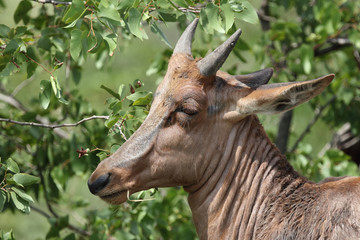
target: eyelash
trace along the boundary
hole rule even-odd
[[[186,116],[180,119],[178,117],[179,123],[182,127],[183,127],[187,126],[192,118],[193,117],[198,114],[198,111],[196,110],[191,109],[187,108],[179,107],[174,112],[174,114],[178,113],[183,114],[187,115]],[[173,120],[174,115],[172,115],[168,117],[167,121],[167,125],[171,125]]]
[[[197,111],[196,110],[187,108],[188,109],[181,107],[177,109],[176,108],[175,112],[181,112],[186,114],[190,116],[193,116],[197,114],[199,112]]]

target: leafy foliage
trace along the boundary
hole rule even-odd
[[[354,133],[360,132],[359,88],[360,45],[359,38],[360,6],[358,1],[289,1],[269,0],[258,10],[246,0],[197,1],[189,0],[85,0],[75,0],[61,4],[40,4],[37,0],[20,0],[13,16],[16,26],[0,25],[0,104],[0,119],[12,119],[22,123],[36,123],[60,126],[70,122],[77,122],[85,117],[100,114],[80,94],[78,88],[85,63],[93,60],[96,68],[102,70],[127,42],[136,39],[146,40],[152,37],[151,32],[167,46],[172,46],[163,28],[175,22],[182,31],[188,22],[199,16],[202,30],[198,33],[203,44],[193,48],[194,57],[202,57],[221,40],[246,22],[264,28],[257,40],[248,43],[240,39],[233,52],[237,60],[251,64],[247,54],[255,55],[255,64],[262,67],[269,66],[275,68],[274,81],[283,82],[312,78],[332,72],[338,77],[325,93],[311,102],[310,107],[315,110],[328,105],[321,118],[328,128],[339,128],[345,121],[350,121]],[[89,201],[81,197],[75,199],[68,195],[69,181],[75,176],[85,181],[98,162],[117,150],[137,129],[148,114],[153,94],[143,89],[145,80],[135,79],[129,87],[120,81],[118,90],[102,85],[99,90],[109,93],[106,101],[108,117],[104,123],[99,120],[87,121],[70,130],[58,127],[39,128],[7,121],[0,121],[0,156],[2,160],[0,171],[0,212],[17,211],[27,213],[31,210],[39,212],[48,220],[50,227],[44,238],[51,239],[108,239],[112,237],[119,239],[195,239],[196,235],[183,191],[179,189],[153,190],[140,193],[134,199],[156,198],[152,201],[136,202],[131,201],[121,206],[95,210],[88,210]],[[304,139],[288,156],[294,167],[314,181],[330,176],[358,174],[357,167],[346,159],[343,153],[331,149],[323,156],[310,155],[311,147]],[[27,93],[32,100],[23,104],[12,90],[11,80],[16,77],[23,79],[22,88],[29,81],[37,81],[39,91]],[[166,49],[155,56],[153,60],[145,75],[163,76],[172,50]],[[0,233],[0,239],[13,239],[17,236],[11,231]],[[227,71],[237,74],[244,70],[236,63]],[[82,221],[75,221],[72,212],[80,213]],[[45,202],[44,210],[38,207],[38,202]],[[0,8],[5,8],[4,1],[0,1]],[[335,95],[337,101],[330,101]]]

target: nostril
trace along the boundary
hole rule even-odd
[[[91,193],[94,194],[98,193],[100,191],[109,183],[111,174],[109,173],[105,174],[104,174],[99,177],[94,181],[91,184],[89,179],[88,183],[88,186]]]

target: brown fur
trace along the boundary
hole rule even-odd
[[[360,207],[359,203],[360,187],[360,178],[329,179],[318,184],[310,182],[295,172],[285,158],[269,140],[263,128],[254,114],[264,112],[278,112],[290,109],[317,95],[330,83],[334,76],[330,75],[310,81],[285,84],[273,84],[268,87],[258,86],[267,82],[269,71],[263,76],[258,72],[259,81],[249,85],[248,78],[235,77],[220,71],[215,76],[205,77],[201,75],[194,59],[187,54],[177,53],[170,60],[167,74],[155,93],[155,98],[148,116],[143,124],[125,144],[114,154],[99,164],[89,180],[89,187],[103,176],[109,176],[108,181],[96,194],[109,203],[120,204],[126,200],[126,191],[132,193],[154,187],[184,186],[189,195],[189,202],[200,239],[357,239],[360,235]]]

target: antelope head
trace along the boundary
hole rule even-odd
[[[127,200],[127,190],[131,193],[156,187],[184,186],[187,191],[192,192],[206,186],[218,164],[220,158],[225,152],[226,142],[233,127],[247,117],[257,113],[277,113],[291,109],[319,94],[333,79],[335,75],[328,75],[311,81],[266,85],[273,73],[273,69],[265,69],[246,75],[238,75],[234,76],[219,70],[232,50],[241,34],[241,29],[237,30],[228,40],[204,58],[200,59],[193,59],[191,51],[192,40],[199,19],[195,19],[186,29],[176,44],[172,57],[169,61],[167,73],[156,91],[149,114],[138,130],[113,154],[99,164],[88,181],[90,191],[111,204],[121,204]]]

